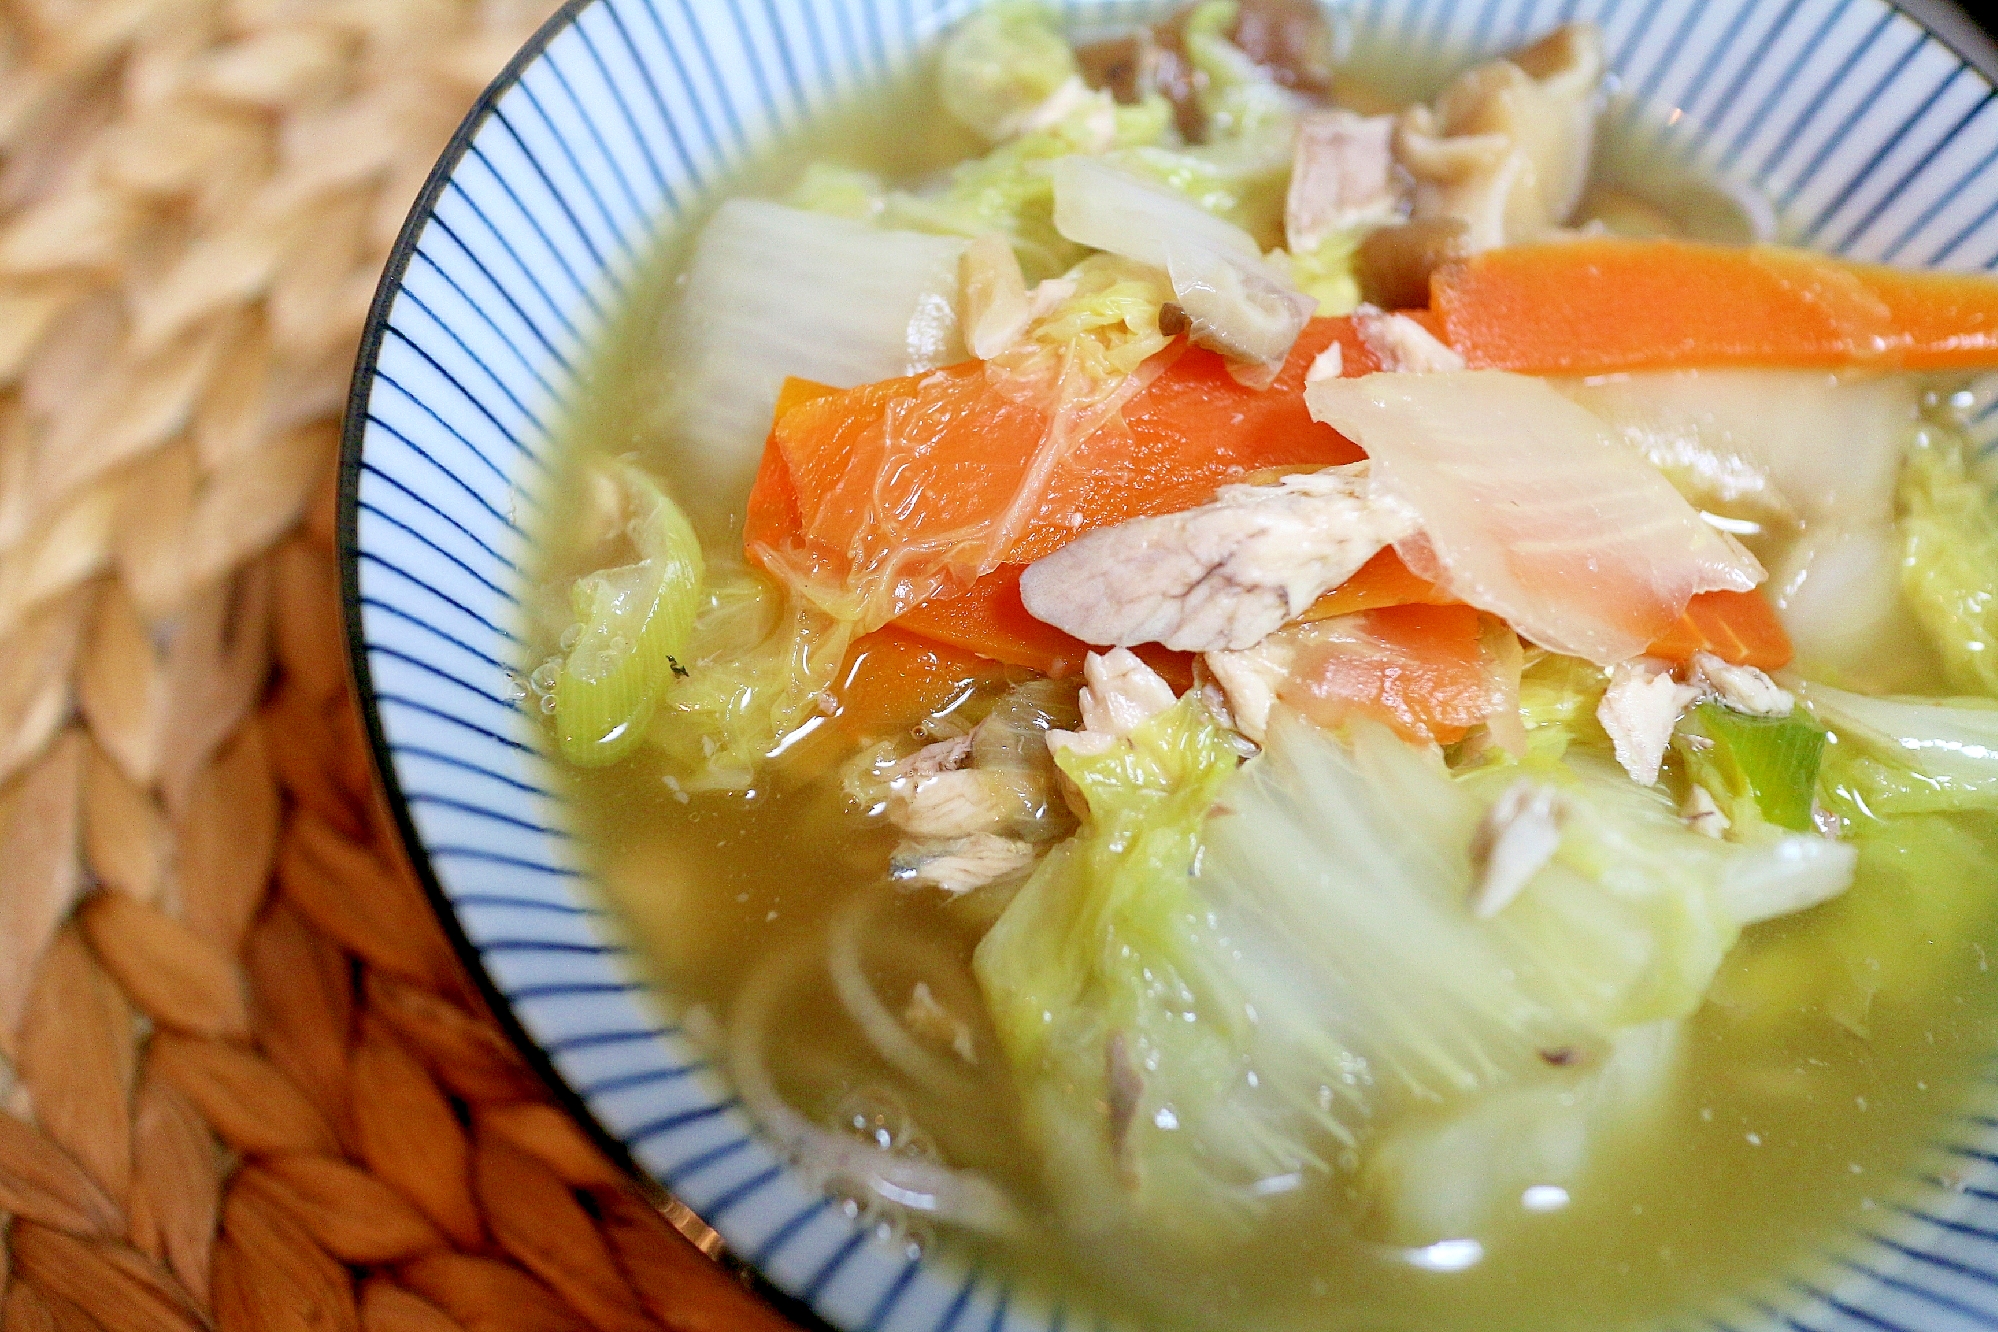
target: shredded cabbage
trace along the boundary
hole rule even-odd
[[[1159,142],[1170,130],[1170,106],[1157,98],[1135,106],[1120,106],[1106,100],[1083,104],[1063,118],[998,145],[985,156],[958,165],[933,187],[888,195],[882,218],[888,226],[972,238],[994,230],[1010,238],[1029,282],[1058,274],[1082,258],[1087,250],[1063,238],[1053,225],[1054,190],[1049,171],[1055,161],[1075,154],[1092,155]]]
[[[1294,286],[1318,302],[1317,316],[1334,317],[1351,313],[1362,302],[1356,271],[1356,261],[1359,242],[1364,233],[1357,229],[1336,232],[1325,237],[1315,246],[1300,253],[1277,251],[1270,256],[1270,261],[1286,273]]]
[[[853,637],[853,629],[790,597],[759,572],[739,564],[711,570],[681,667],[685,673],[665,690],[644,739],[664,756],[671,777],[684,790],[747,790],[754,786],[764,759],[826,710],[823,706]]]
[[[1114,255],[1100,254],[1087,258],[1064,276],[1075,285],[1074,293],[1030,326],[1024,339],[1003,359],[1009,370],[1036,376],[1053,370],[1104,387],[1136,371],[1147,359],[1165,349],[1171,340],[1159,327],[1159,312],[1174,294],[1164,272]]]
[[[1197,95],[1205,124],[1204,143],[1191,146],[1163,140],[1110,154],[1117,166],[1171,189],[1209,212],[1246,230],[1265,251],[1283,244],[1285,207],[1302,103],[1227,38],[1238,17],[1238,6],[1225,0],[1210,0],[1191,11],[1184,27],[1186,50],[1198,76]]]
[[[1915,616],[1940,654],[1949,685],[1958,691],[1998,696],[1998,508],[1994,508],[1987,484],[1972,473],[1960,435],[1932,428],[1920,431],[1904,465],[1900,486],[1903,591]]]

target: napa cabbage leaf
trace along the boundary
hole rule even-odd
[[[1266,1195],[1323,1166],[1300,1135],[1298,1121],[1322,1118],[1315,1082],[1301,1106],[1282,1100],[1297,1079],[1275,1087],[1258,1078],[1265,1058],[1285,1058],[1333,1074],[1345,1056],[1320,1038],[1285,1054],[1262,1040],[1260,1004],[1288,1002],[1242,966],[1212,918],[1193,877],[1201,852],[1203,821],[1242,757],[1194,694],[1099,755],[1066,748],[1056,758],[1086,809],[1079,833],[1053,848],[978,946],[974,964],[1002,1046],[1021,1087],[1025,1118],[1070,1228],[1091,1233],[1132,1221],[1191,1238],[1233,1235]]]
[[[1953,967],[1982,964],[1971,950],[1991,945],[1992,906],[1990,885],[1998,848],[1989,820],[1942,814],[1906,814],[1865,822],[1852,833],[1859,860],[1852,890],[1814,911],[1776,922],[1750,934],[1729,958],[1713,986],[1712,1001],[1737,1021],[1763,1028],[1826,1016],[1860,1037],[1867,1036],[1872,1007],[1883,996],[1916,994],[1933,985]]]
[[[1898,815],[1998,810],[1998,701],[1981,698],[1934,699],[1859,695],[1813,682],[1798,682],[1794,691],[1835,734],[1825,759],[1819,797],[1856,834],[1864,834],[1882,819]]]
[[[1347,230],[1326,235],[1315,247],[1297,252],[1277,251],[1269,257],[1289,278],[1293,285],[1318,302],[1317,316],[1333,317],[1351,313],[1361,302],[1356,263],[1361,231]]]
[[[665,762],[667,773],[681,790],[749,790],[756,784],[764,760],[823,712],[822,707],[852,640],[852,629],[790,595],[762,573],[739,563],[711,569],[676,675],[662,691],[644,738]]]
[[[1900,484],[1903,592],[1912,611],[1940,655],[1950,687],[1963,692],[1998,696],[1998,507],[1994,507],[1987,480],[1974,475],[1960,434],[1932,428],[1920,432],[1904,463]]]
[[[937,71],[937,86],[945,111],[960,123],[996,143],[1016,133],[1024,119],[1072,80],[1080,80],[1080,68],[1069,44],[1059,30],[1053,14],[1039,4],[1004,0],[979,11],[956,26],[942,48]]]
[[[1240,141],[1274,130],[1279,138],[1294,134],[1299,100],[1230,39],[1240,17],[1240,5],[1231,0],[1203,0],[1187,14],[1182,35],[1187,54],[1198,75],[1196,90],[1209,142]]]
[[[1600,1068],[1626,1031],[1690,1014],[1741,928],[1810,881],[1818,898],[1845,886],[1852,850],[1816,836],[1749,848],[1692,834],[1664,795],[1630,782],[1613,761],[1578,751],[1571,761],[1492,765],[1455,778],[1436,754],[1363,719],[1337,737],[1279,709],[1263,753],[1246,763],[1192,694],[1105,754],[1062,753],[1058,760],[1087,809],[1078,835],[1051,851],[978,948],[975,965],[1057,1196],[1071,1225],[1092,1231],[1131,1222],[1192,1239],[1226,1240],[1279,1193],[1355,1167],[1381,1129],[1417,1107],[1451,1105]],[[1556,855],[1494,919],[1470,911],[1474,835],[1492,801],[1524,773],[1559,787],[1569,810]]]
[[[884,203],[882,222],[892,227],[970,238],[994,231],[1009,237],[1029,282],[1062,273],[1089,252],[1062,237],[1053,224],[1054,187],[1048,171],[1055,161],[1074,154],[1095,155],[1157,143],[1167,135],[1171,121],[1170,106],[1157,98],[1134,106],[1084,104],[1074,113],[1001,143],[984,156],[959,164],[926,189],[890,192]]]
[[[1530,756],[1544,761],[1561,759],[1573,744],[1606,756],[1614,753],[1610,740],[1597,718],[1597,710],[1608,685],[1609,672],[1582,658],[1537,650],[1529,654],[1521,675],[1519,705],[1522,724],[1526,731]]]

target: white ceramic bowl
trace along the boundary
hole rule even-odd
[[[685,1206],[673,1212],[835,1327],[861,1332],[1020,1331],[1116,1323],[1114,1311],[1058,1309],[1010,1286],[1006,1272],[969,1270],[874,1239],[787,1168],[682,1032],[663,1022],[587,883],[529,714],[513,697],[508,671],[528,668],[515,628],[556,427],[594,338],[651,242],[768,140],[792,131],[838,97],[908,64],[971,3],[953,0],[571,0],[478,102],[415,207],[382,284],[355,379],[343,456],[342,533],[353,655],[372,740],[413,860],[518,1040],[589,1125]],[[1360,46],[1385,45],[1425,61],[1495,54],[1565,18],[1593,18],[1604,28],[1616,92],[1610,114],[1672,156],[1734,180],[1758,182],[1776,206],[1786,239],[1860,257],[1956,269],[1998,263],[1998,105],[1990,80],[1946,42],[1884,0],[1359,0],[1341,10]],[[1964,1187],[1876,1217],[1869,1231],[1721,1307],[1685,1311],[1688,1323],[1727,1329],[1998,1329],[1998,1122],[1973,1105],[1940,1127]],[[1147,18],[1157,6],[1072,0],[1061,7],[1094,20]]]

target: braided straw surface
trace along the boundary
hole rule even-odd
[[[0,1056],[0,1281],[6,1330],[294,1329],[384,1332],[775,1329],[785,1326],[676,1234],[545,1096],[483,1008],[397,853],[378,803],[342,656],[331,523],[337,418],[372,288],[410,201],[463,110],[548,10],[544,0],[0,0]]]

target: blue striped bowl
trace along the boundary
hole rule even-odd
[[[612,921],[601,915],[510,672],[529,667],[514,628],[552,467],[550,444],[591,346],[652,243],[770,139],[792,132],[842,95],[905,68],[972,0],[572,0],[479,100],[416,205],[382,283],[352,390],[343,461],[343,565],[354,661],[372,740],[409,850],[437,904],[522,1045],[598,1134],[671,1194],[669,1213],[712,1248],[717,1241],[802,1309],[841,1329],[1010,1332],[1106,1323],[1099,1311],[1063,1310],[1010,1288],[1004,1272],[968,1270],[876,1240],[789,1170],[680,1031],[662,1022]],[[1603,26],[1618,90],[1609,115],[1624,144],[1764,188],[1788,238],[1861,257],[1963,269],[1998,265],[1998,101],[1989,78],[1942,40],[1884,0],[1359,0],[1344,10],[1358,49],[1392,49],[1436,65],[1503,50],[1561,20],[1587,16]],[[1721,1307],[1686,1311],[1684,1325],[1729,1328],[1998,1328],[1998,1120],[1973,1105],[1944,1127],[1953,1189],[1932,1188],[1922,1206],[1884,1213],[1834,1251]],[[1073,2],[1066,8],[1108,20],[1144,18],[1143,4]],[[1987,449],[1998,424],[1989,414],[1979,425]]]

